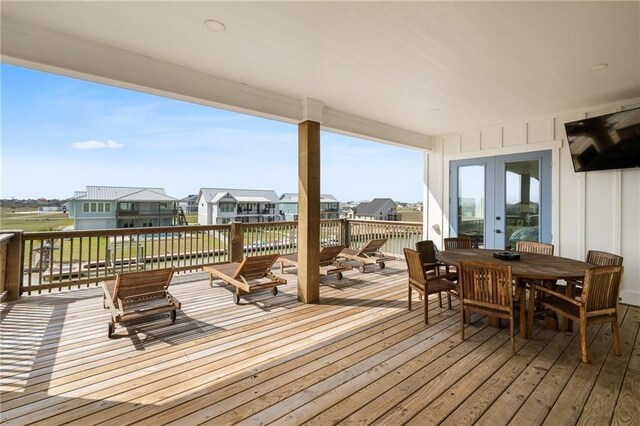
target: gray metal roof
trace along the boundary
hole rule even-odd
[[[198,195],[196,194],[192,194],[194,195],[189,195],[179,200],[179,201],[186,202],[193,201],[197,201]]]
[[[87,186],[86,189],[84,199],[89,200],[120,201],[177,201],[177,199],[167,195],[164,188],[127,187],[105,186]]]
[[[359,204],[356,208],[356,214],[362,216],[377,216],[379,210],[383,208],[386,203],[390,202],[396,205],[391,198],[375,198],[370,202],[363,202]]]
[[[283,193],[280,198],[281,202],[290,203],[297,203],[298,201],[298,194],[296,193]],[[329,194],[321,194],[320,197],[320,201],[323,202],[339,202],[333,195]]]
[[[242,189],[220,188],[201,188],[200,193],[205,199],[206,202],[210,202],[220,193],[228,193],[235,198],[240,196],[243,202],[263,202],[278,203],[279,199],[275,191],[271,190],[256,190]]]

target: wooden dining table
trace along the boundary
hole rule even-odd
[[[520,323],[521,337],[526,338],[530,337],[530,332],[527,328],[526,305],[525,301],[526,293],[524,287],[527,280],[543,281],[570,280],[583,280],[587,270],[596,266],[582,261],[562,257],[531,253],[517,252],[520,256],[520,260],[501,260],[493,257],[493,253],[502,251],[494,249],[457,249],[438,252],[435,257],[445,265],[460,267],[461,262],[468,261],[476,261],[510,265],[512,269],[512,275],[517,286],[522,287],[519,292],[520,316]],[[571,288],[567,287],[568,293]]]

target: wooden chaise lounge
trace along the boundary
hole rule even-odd
[[[343,276],[342,271],[351,270],[353,267],[342,261],[337,259],[337,257],[345,247],[342,245],[336,246],[322,247],[319,253],[319,274],[322,276],[327,276],[335,274],[338,280],[342,280]],[[284,267],[298,267],[298,256],[297,252],[292,254],[282,255],[277,259],[281,264],[281,273],[284,273]]]
[[[393,260],[393,258],[387,256],[380,252],[380,248],[388,241],[387,237],[382,239],[375,239],[368,241],[361,249],[353,249],[347,248],[343,249],[339,256],[359,263],[360,265],[358,268],[360,272],[365,272],[365,265],[376,264],[382,269],[386,268],[384,261]]]
[[[167,291],[174,273],[174,269],[161,269],[125,274],[118,274],[115,280],[107,281],[102,283],[103,292],[103,307],[109,308],[112,317],[108,329],[108,336],[110,339],[115,331],[115,324],[147,317],[169,312],[171,321],[175,323],[176,315],[176,310],[181,308],[180,302]]]
[[[264,289],[271,289],[273,295],[277,295],[278,292],[277,285],[283,285],[287,283],[285,279],[275,276],[270,270],[278,258],[279,254],[273,254],[247,257],[240,263],[235,262],[233,263],[203,267],[203,271],[210,273],[209,282],[213,287],[213,279],[218,278],[236,287],[236,291],[233,296],[234,303],[238,305],[241,295],[251,293]]]

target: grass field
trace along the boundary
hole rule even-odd
[[[2,207],[0,210],[0,231],[9,230],[21,230],[34,232],[49,231],[58,231],[64,229],[65,227],[73,225],[73,219],[69,219],[67,213],[58,212],[48,213],[41,213],[33,211],[33,209],[15,209],[15,213],[10,208]]]

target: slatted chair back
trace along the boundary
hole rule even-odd
[[[444,238],[444,246],[445,250],[462,249],[472,249],[473,245],[473,240],[468,237],[457,237],[453,238]]]
[[[340,245],[336,246],[332,246],[322,247],[319,253],[319,262],[320,266],[326,266],[330,264],[335,261],[335,259],[345,247],[344,245]]]
[[[425,241],[420,241],[415,244],[415,249],[421,254],[422,258],[425,263],[437,263],[436,256],[436,250],[433,241],[429,240],[423,240]]]
[[[416,250],[422,257],[424,268],[428,271],[435,270],[437,267],[436,250],[433,241],[429,240],[420,241],[415,244]]]
[[[170,284],[174,271],[173,269],[161,269],[157,270],[145,271],[140,272],[123,274],[117,274],[116,281],[113,293],[113,300],[115,303],[119,299],[123,301],[130,299],[148,298],[156,296],[164,295]]]
[[[262,255],[259,256],[245,257],[232,277],[235,279],[241,276],[246,280],[258,279],[266,276],[270,272],[273,265],[279,256],[279,253]]]
[[[405,259],[407,264],[407,268],[409,277],[409,282],[418,285],[424,289],[426,281],[425,272],[423,265],[423,260],[419,252],[408,248],[403,249]]]
[[[463,302],[493,310],[508,312],[512,312],[512,274],[510,265],[505,265],[488,262],[462,262],[458,274],[458,278],[461,288],[461,297]]]
[[[587,252],[586,263],[598,266],[621,266],[623,263],[623,257],[610,253],[601,251],[591,250]]]
[[[388,240],[387,238],[382,238],[384,239],[374,239],[369,241],[360,249],[358,254],[366,254],[368,255],[373,254],[379,252],[381,248]]]
[[[519,252],[540,254],[553,256],[554,251],[554,245],[540,242],[524,241],[517,241],[516,244],[515,250]]]
[[[606,311],[615,312],[617,306],[619,294],[621,277],[623,272],[623,266],[603,266],[587,270],[585,277],[581,299],[584,303],[587,314],[597,311],[602,314],[607,313],[601,311]]]

